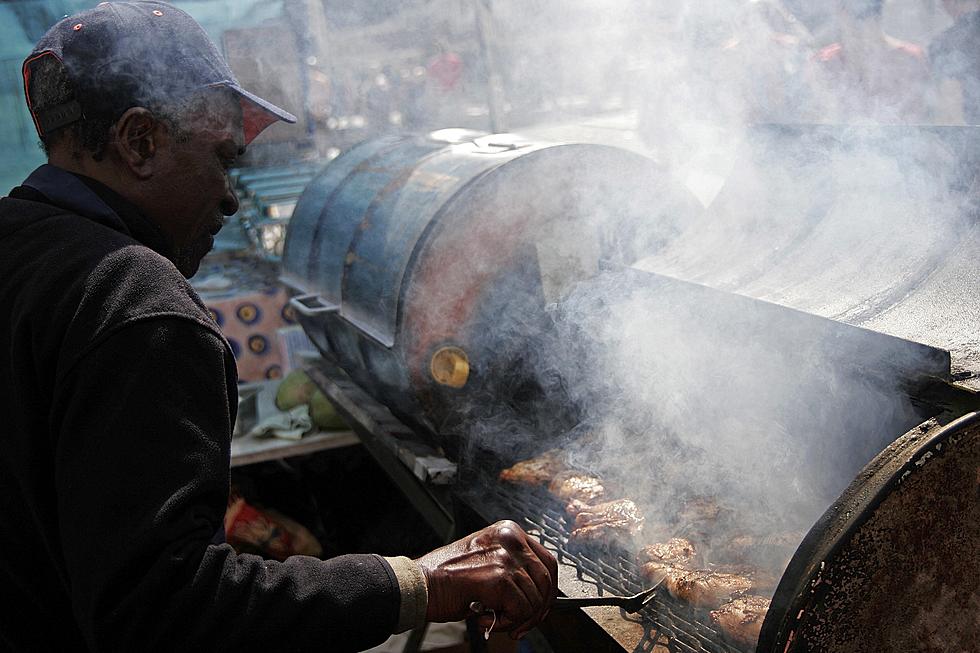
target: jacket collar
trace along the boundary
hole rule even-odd
[[[43,164],[33,171],[22,184],[44,196],[50,204],[90,219],[129,236],[162,255],[172,260],[171,247],[166,237],[154,223],[143,215],[136,206],[105,185],[91,178],[76,174],[50,164]]]

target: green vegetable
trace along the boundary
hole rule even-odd
[[[275,400],[276,407],[280,410],[287,411],[300,405],[309,403],[317,387],[303,370],[294,370],[284,378],[278,387]]]
[[[326,430],[345,430],[349,428],[345,421],[338,415],[334,407],[320,390],[316,390],[313,395],[310,401],[310,414],[315,425],[320,428]]]

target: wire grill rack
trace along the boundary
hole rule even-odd
[[[596,586],[599,597],[607,593],[623,595],[632,595],[646,588],[650,583],[644,580],[632,555],[615,545],[607,545],[601,550],[593,549],[585,550],[571,549],[568,544],[569,527],[563,508],[548,494],[534,490],[511,491],[505,484],[487,483],[481,492],[482,504],[496,519],[520,515],[525,522],[523,526],[554,554],[560,563],[574,567],[578,579]],[[727,641],[722,633],[710,624],[708,613],[679,603],[662,589],[641,612],[635,614],[621,613],[624,619],[640,624],[644,633],[633,653],[650,653],[658,643],[666,645],[670,653],[746,653],[745,649],[740,648]],[[490,501],[486,501],[487,486],[490,493]]]

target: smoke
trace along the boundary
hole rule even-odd
[[[684,500],[697,496],[710,497],[738,513],[739,527],[749,532],[806,528],[857,473],[861,465],[917,420],[900,388],[848,366],[832,348],[841,333],[828,337],[828,324],[815,319],[800,329],[785,329],[777,312],[752,313],[750,304],[705,294],[674,280],[626,271],[606,274],[578,285],[561,306],[555,321],[562,353],[549,352],[571,400],[583,407],[581,418],[595,430],[589,447],[575,453],[571,464],[597,473],[652,511],[649,518],[654,524],[675,512]],[[884,366],[872,350],[860,364]]]
[[[878,452],[924,418],[912,404],[908,388],[924,376],[945,374],[948,360],[936,350],[857,327],[892,309],[946,262],[950,251],[974,221],[967,190],[971,174],[957,150],[958,131],[913,128],[759,126],[751,131],[724,186],[705,211],[662,211],[664,203],[680,207],[660,179],[634,177],[623,168],[618,192],[588,181],[607,178],[598,172],[555,175],[582,185],[569,189],[561,214],[542,213],[525,237],[536,246],[510,258],[521,261],[487,288],[469,346],[486,387],[472,395],[456,428],[466,434],[472,463],[481,448],[504,460],[516,460],[559,445],[572,466],[601,477],[613,497],[631,497],[647,514],[646,541],[687,532],[682,507],[702,497],[718,504],[729,517],[704,537],[716,545],[744,532],[768,536],[797,532],[797,541]],[[551,196],[551,184],[528,174],[534,187],[508,185],[509,211],[484,203],[488,216],[528,211],[522,200],[529,191]],[[640,244],[636,234],[657,233]],[[611,256],[607,248],[619,246],[621,257]],[[578,165],[590,166],[585,150]]]
[[[746,530],[806,529],[874,454],[918,420],[903,385],[910,377],[942,371],[932,352],[852,329],[888,313],[944,263],[959,234],[969,227],[961,132],[904,126],[934,119],[941,104],[929,79],[925,52],[889,38],[930,37],[944,25],[938,18],[929,30],[910,3],[886,2],[881,16],[870,3],[816,3],[743,0],[652,2],[497,1],[428,3],[386,15],[363,34],[346,33],[337,43],[358,44],[372,35],[396,46],[404,62],[374,61],[363,72],[370,88],[362,103],[343,94],[344,76],[338,75],[333,119],[359,111],[382,133],[395,112],[412,128],[461,126],[486,129],[491,118],[530,138],[606,142],[642,152],[663,167],[637,179],[635,163],[616,167],[618,158],[587,153],[554,168],[527,168],[471,201],[463,219],[488,249],[510,241],[490,231],[525,228],[514,216],[532,216],[522,249],[477,256],[446,274],[464,248],[448,248],[440,287],[428,297],[449,313],[487,286],[462,340],[474,366],[466,400],[437,431],[464,434],[463,461],[478,462],[481,450],[510,461],[558,444],[576,466],[603,476],[620,493],[647,505],[650,522],[668,519],[687,498],[706,495],[732,506]],[[333,52],[342,64],[356,52],[368,60],[392,49],[348,47]],[[454,226],[433,230],[425,248],[451,242]],[[457,396],[438,387],[425,400],[442,407]],[[419,332],[447,322],[437,315],[415,327]],[[424,70],[427,81],[417,89],[416,70]],[[426,343],[426,333],[406,336]]]
[[[362,102],[344,87],[356,54],[376,58],[392,48],[361,49],[360,33],[339,38],[330,112],[337,140],[350,113],[383,133],[395,112],[412,129],[458,126],[486,129],[492,117],[529,138],[610,143],[643,153],[662,167],[636,178],[637,164],[587,151],[562,166],[526,167],[470,201],[464,216],[444,214],[423,247],[453,244],[454,229],[472,234],[440,252],[444,266],[430,266],[426,283],[439,276],[439,289],[422,288],[445,313],[414,324],[418,332],[451,322],[460,306],[479,305],[466,334],[457,334],[474,368],[464,393],[434,388],[425,405],[442,407],[467,397],[435,431],[461,435],[463,464],[513,461],[558,445],[575,467],[601,476],[614,495],[635,499],[647,511],[648,537],[669,535],[681,528],[680,507],[698,496],[717,501],[735,515],[727,533],[806,531],[868,461],[903,431],[919,422],[905,386],[910,379],[944,371],[934,351],[856,329],[892,311],[945,264],[960,234],[976,225],[968,200],[974,165],[963,156],[964,131],[905,126],[939,121],[942,104],[931,81],[924,52],[886,37],[929,38],[945,25],[935,11],[930,28],[910,2],[885,2],[883,13],[837,10],[837,3],[724,0],[672,2],[498,1],[428,3],[394,14],[365,32],[411,54],[400,65],[379,59],[362,71],[370,90]],[[531,216],[522,249],[472,253],[472,240],[489,250],[511,241],[490,232],[524,229],[517,216]],[[511,156],[503,146],[486,148],[481,156]],[[473,183],[449,204],[462,210]],[[405,338],[428,343],[427,334],[412,332]],[[401,32],[391,25],[407,15]]]
[[[944,264],[962,232],[976,226],[967,192],[975,169],[958,144],[965,131],[901,126],[912,119],[928,118],[936,102],[917,62],[871,53],[862,78],[837,69],[833,51],[819,54],[830,33],[848,45],[881,32],[868,18],[827,13],[805,25],[779,3],[720,1],[663,6],[592,2],[553,13],[546,2],[496,5],[497,25],[514,51],[501,57],[512,83],[540,80],[542,84],[511,103],[535,103],[570,116],[578,106],[634,111],[631,128],[613,135],[571,125],[563,137],[613,141],[646,152],[681,182],[715,180],[690,189],[707,205],[703,214],[676,215],[667,226],[616,208],[616,200],[582,186],[568,189],[576,215],[593,215],[593,224],[543,229],[537,246],[541,277],[579,279],[548,295],[545,321],[529,328],[527,300],[496,303],[491,328],[508,336],[507,362],[492,369],[504,386],[531,378],[534,398],[515,401],[498,387],[474,397],[461,424],[474,444],[510,461],[559,444],[575,467],[601,476],[616,496],[633,498],[647,510],[648,538],[676,532],[679,508],[694,497],[709,497],[736,515],[726,534],[798,531],[800,538],[865,465],[892,440],[923,419],[909,400],[907,381],[944,370],[935,352],[855,329],[894,308]],[[558,264],[548,252],[580,251],[611,223],[631,234],[654,230],[667,238],[646,243],[643,255],[597,274],[584,274],[587,266]],[[902,25],[896,3],[890,3],[889,25]],[[545,37],[544,23],[567,40]]]
[[[689,532],[681,509],[700,497],[715,503],[729,516],[702,537],[709,548],[744,533],[771,536],[794,532],[797,544],[820,515],[872,459],[895,438],[924,419],[911,402],[908,388],[924,376],[944,374],[948,360],[934,349],[857,328],[899,303],[944,264],[962,232],[973,225],[963,163],[956,153],[954,132],[914,129],[764,127],[751,132],[724,187],[704,213],[677,214],[675,224],[636,224],[636,212],[614,209],[630,202],[626,197],[576,190],[574,215],[593,215],[592,225],[563,216],[565,232],[548,226],[537,233],[537,252],[592,251],[576,243],[594,243],[609,229],[656,230],[663,238],[651,239],[632,264],[570,264],[573,257],[537,256],[538,275],[521,266],[516,287],[498,286],[478,327],[490,353],[473,357],[494,362],[482,375],[495,381],[474,398],[460,423],[473,449],[487,449],[503,460],[515,460],[559,445],[572,466],[602,478],[612,497],[629,497],[643,507],[648,523],[640,544]],[[543,276],[567,280],[549,302],[534,291]],[[763,562],[781,570],[785,558]]]

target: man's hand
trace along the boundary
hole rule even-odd
[[[437,622],[457,621],[472,615],[469,607],[471,602],[478,601],[488,610],[495,610],[496,617],[495,629],[509,631],[514,639],[521,637],[545,617],[557,592],[557,561],[539,542],[529,537],[514,521],[500,521],[475,533],[425,555],[417,560],[423,571],[428,587],[427,620]],[[478,620],[483,628],[490,627],[493,620],[488,614]]]

